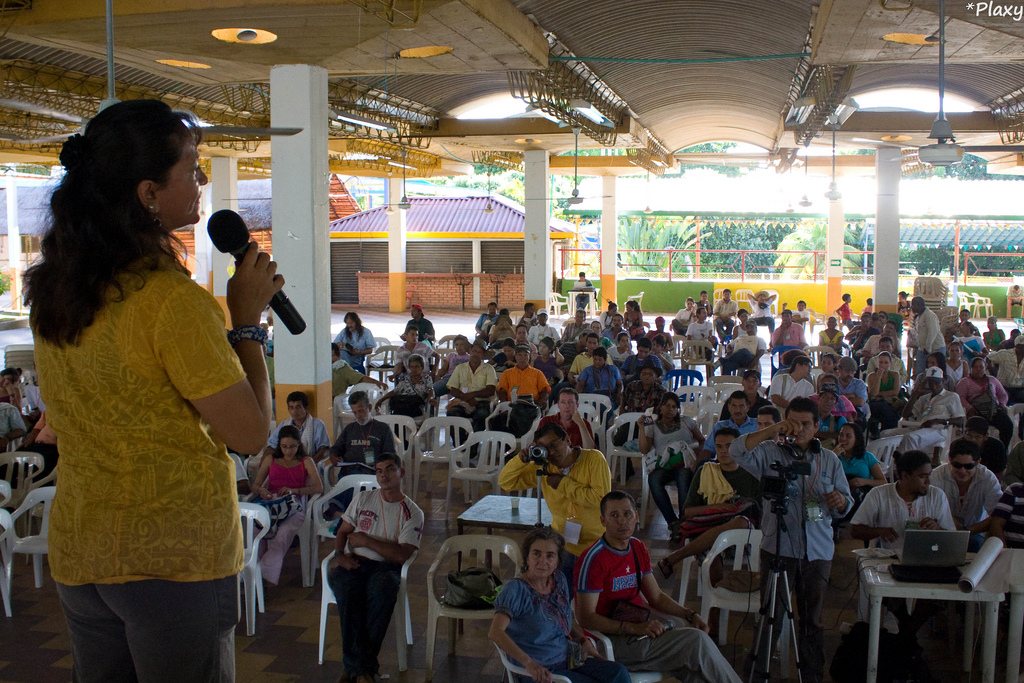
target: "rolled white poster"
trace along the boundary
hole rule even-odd
[[[960,590],[965,593],[971,593],[982,580],[989,569],[999,556],[1003,549],[1003,543],[999,538],[989,537],[971,562],[964,570],[958,583]]]

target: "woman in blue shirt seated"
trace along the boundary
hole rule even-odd
[[[622,664],[605,660],[598,654],[594,643],[573,620],[568,586],[564,574],[559,570],[565,553],[564,538],[548,526],[530,531],[522,543],[524,566],[520,576],[504,584],[495,602],[495,613],[489,632],[489,638],[515,662],[526,669],[532,680],[538,683],[550,683],[552,674],[563,676],[580,683],[630,683],[629,674]]]
[[[846,518],[850,518],[871,488],[887,483],[880,463],[872,453],[866,451],[866,444],[863,430],[856,423],[846,422],[839,431],[836,447],[832,450],[839,456],[854,499],[854,505]]]

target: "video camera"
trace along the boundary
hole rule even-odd
[[[809,462],[803,461],[795,461],[786,466],[777,461],[770,464],[770,468],[779,474],[763,476],[761,480],[762,496],[773,503],[773,507],[778,506],[784,510],[789,501],[789,482],[794,481],[800,476],[808,476],[811,472],[811,466]]]

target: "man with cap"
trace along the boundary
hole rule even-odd
[[[943,388],[943,375],[941,369],[932,367],[920,374],[903,412],[902,426],[881,432],[881,437],[904,435],[899,450],[905,452],[909,450],[926,450],[944,441],[946,427],[963,425],[965,414],[958,395]]]
[[[498,386],[497,394],[500,401],[510,401],[513,389],[518,389],[518,398],[524,398],[529,394],[532,398],[534,403],[539,406],[546,406],[551,388],[542,372],[530,366],[530,347],[523,345],[515,347],[515,365],[502,373]]]
[[[721,370],[722,374],[732,374],[738,370],[747,368],[751,369],[757,368],[761,357],[767,350],[766,342],[757,335],[757,324],[748,319],[745,325],[745,335],[735,338],[730,342],[731,352],[715,363]]]
[[[720,340],[730,335],[735,324],[734,319],[738,311],[738,303],[732,299],[732,293],[731,289],[725,288],[721,299],[715,303],[713,308],[714,326]]]
[[[988,359],[997,369],[996,376],[1008,394],[1011,403],[1024,402],[1024,333],[1015,337],[1013,348],[994,352],[988,355]]]

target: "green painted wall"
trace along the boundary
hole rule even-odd
[[[621,309],[628,296],[634,295],[644,292],[643,307],[644,311],[673,312],[685,306],[685,298],[692,297],[697,300],[702,289],[706,289],[712,299],[715,287],[724,285],[712,281],[692,282],[666,281],[635,279],[620,279],[618,283],[618,303]],[[958,291],[989,297],[993,305],[993,314],[1000,318],[1008,318],[1006,308],[1006,285],[960,285]],[[771,283],[749,283],[745,285],[737,283],[727,285],[734,289],[745,287],[756,291],[763,286],[771,287]],[[568,295],[575,280],[565,279],[560,284],[562,293]],[[825,283],[807,285],[807,289],[818,288],[824,291]],[[807,300],[809,305],[813,303],[810,292],[802,296]],[[1024,312],[1015,306],[1016,317],[1024,317]],[[863,305],[855,298],[856,309]],[[795,300],[790,302],[795,308]]]

